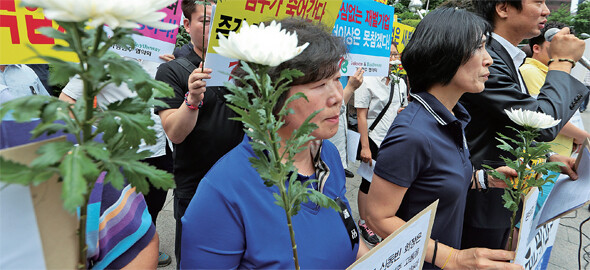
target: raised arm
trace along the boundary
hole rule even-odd
[[[357,90],[360,86],[362,84],[363,80],[364,69],[360,68],[358,68],[355,73],[354,75],[349,77],[348,82],[343,92],[343,99],[345,104],[347,104],[355,90]]]
[[[163,127],[166,133],[172,142],[178,144],[182,142],[194,128],[197,122],[199,113],[198,106],[203,100],[204,94],[206,90],[206,82],[202,80],[211,78],[210,74],[213,70],[206,68],[201,72],[201,63],[200,67],[194,70],[189,77],[187,85],[188,87],[188,95],[185,102],[184,102],[177,108],[172,108],[160,111],[159,112]],[[189,108],[190,104],[193,108]]]

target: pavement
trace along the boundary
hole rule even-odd
[[[552,270],[563,270],[578,269],[578,254],[580,254],[581,265],[581,269],[590,269],[590,233],[590,222],[587,222],[582,229],[583,234],[581,235],[579,230],[581,222],[590,217],[590,213],[588,206],[584,206],[561,218],[560,224],[547,269]],[[160,240],[160,250],[169,254],[172,258],[172,264],[159,269],[175,269],[176,265],[174,257],[174,246],[175,224],[173,213],[173,208],[172,191],[169,191],[163,210],[159,214],[157,221],[157,230]],[[361,178],[355,172],[355,177],[347,179],[346,187],[347,191],[346,195],[350,203],[355,220],[358,220],[357,194]],[[590,112],[587,111],[581,114],[585,129],[590,132]],[[359,164],[349,163],[349,171],[356,172]],[[580,245],[582,249],[578,252]]]

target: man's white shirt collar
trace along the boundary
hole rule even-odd
[[[518,76],[521,89],[521,92],[527,93],[521,74],[518,72],[519,68],[523,63],[525,58],[526,58],[526,54],[520,49],[512,44],[504,38],[496,33],[492,33],[492,37],[502,45],[506,49],[510,56],[517,71]]]

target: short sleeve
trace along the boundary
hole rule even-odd
[[[66,95],[75,100],[77,100],[81,98],[83,90],[83,84],[79,77],[75,75],[62,90],[62,93],[66,94]]]
[[[189,205],[182,219],[182,228],[181,269],[235,269],[239,267],[246,246],[241,216],[237,211],[222,193],[209,182],[207,178],[204,178]],[[215,217],[213,221],[210,217]]]
[[[184,100],[184,95],[187,91],[188,75],[186,77],[179,73],[186,71],[182,70],[173,68],[172,65],[179,65],[173,61],[160,65],[156,73],[155,79],[166,83],[173,88],[174,93],[174,97],[158,98],[158,99],[166,103],[169,107],[160,107],[156,106],[154,111],[157,115],[162,110],[179,108],[183,104]]]
[[[374,173],[386,180],[402,187],[409,187],[418,176],[428,168],[431,162],[430,151],[431,147],[430,143],[424,135],[417,130],[407,126],[394,125],[382,143],[379,152]]]
[[[359,88],[354,92],[354,107],[357,108],[369,108],[369,106],[371,99],[371,93],[365,80],[363,82]]]

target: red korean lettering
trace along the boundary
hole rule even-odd
[[[13,44],[20,44],[20,39],[19,35],[17,18],[16,16],[6,15],[0,15],[0,27],[8,27],[10,32],[11,40]]]
[[[343,21],[347,21],[346,5],[347,4],[343,2],[339,11],[340,13],[340,19]]]
[[[15,0],[0,0],[0,10],[5,10],[11,12],[16,12],[16,9]]]
[[[52,21],[48,19],[36,19],[31,15],[26,15],[25,18],[26,25],[28,38],[31,44],[54,44],[54,39],[46,36],[42,34],[36,32],[37,29],[41,27],[52,27]]]
[[[362,23],[361,22],[359,19],[360,17],[362,20],[362,14],[358,6],[354,5],[348,5],[347,9],[348,17],[348,21],[350,22],[354,22],[358,24]]]
[[[269,5],[271,4],[269,0],[258,0],[258,2],[261,6],[262,4],[262,7],[260,13],[263,13],[264,12],[264,8],[267,6],[271,6]],[[269,9],[270,11],[270,8]]]
[[[285,13],[289,15],[294,16],[296,15],[299,4],[299,0],[289,0],[289,1],[286,6],[286,11]]]
[[[280,8],[283,2],[283,0],[274,0],[270,7],[269,8],[271,11],[274,8],[278,1],[278,5],[275,13],[275,17],[276,15],[277,17],[280,10]]]
[[[391,29],[390,28],[390,23],[391,19],[390,15],[383,14],[382,27],[382,29],[387,30]]]
[[[321,21],[325,12],[325,8],[327,4],[326,2],[322,2],[317,5],[316,6],[314,10],[312,15],[314,20]],[[321,12],[320,10],[321,8]]]
[[[256,10],[256,8],[257,0],[247,0],[245,4],[245,10],[251,11],[255,12]]]

